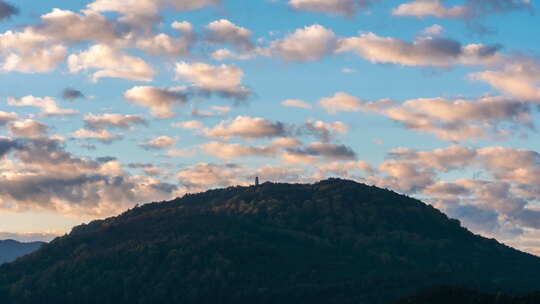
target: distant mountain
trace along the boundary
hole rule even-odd
[[[0,264],[7,262],[12,262],[17,258],[35,251],[41,247],[45,243],[41,242],[23,243],[12,240],[0,240]]]
[[[434,286],[465,286],[488,293],[521,294],[540,289],[540,258],[513,249],[497,242],[473,234],[436,209],[417,200],[390,191],[345,180],[331,179],[314,184],[265,184],[249,187],[233,187],[189,195],[169,202],[152,203],[130,210],[119,216],[77,227],[68,235],[56,239],[39,250],[12,263],[0,266],[0,303],[10,304],[61,303],[188,303],[309,303],[370,304],[389,303]]]

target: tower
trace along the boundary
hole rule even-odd
[[[256,176],[255,181],[255,186],[259,186],[259,178],[260,177]]]

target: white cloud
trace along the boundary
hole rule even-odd
[[[406,66],[421,66],[450,67],[456,65],[493,65],[501,62],[503,56],[497,52],[499,47],[479,44],[471,44],[463,46],[459,42],[450,39],[435,37],[418,37],[414,42],[408,42],[390,37],[380,37],[373,33],[366,33],[359,36],[341,39],[337,53],[352,52],[365,59],[375,63],[391,63]]]
[[[326,98],[320,99],[319,103],[328,113],[332,114],[336,114],[339,112],[355,112],[361,110],[362,101],[357,98],[342,92],[337,92],[334,96]]]
[[[340,15],[349,17],[354,15],[357,11],[369,1],[347,0],[290,0],[288,4],[292,8],[297,10],[315,12],[330,14],[335,15]]]
[[[8,123],[17,119],[18,119],[18,115],[16,113],[12,112],[8,112],[0,111],[0,127],[7,125]]]
[[[194,191],[216,187],[221,187],[233,185],[240,185],[245,184],[243,177],[243,168],[233,164],[218,164],[200,163],[185,168],[177,173],[176,176],[180,183],[189,189]]]
[[[121,38],[114,22],[110,21],[104,16],[98,13],[90,11],[84,11],[81,15],[69,10],[65,10],[54,8],[51,12],[41,16],[41,25],[34,27],[37,32],[56,42],[64,44],[72,44],[87,41],[91,41],[110,44]]]
[[[329,55],[333,54],[336,49],[338,40],[334,32],[320,25],[316,24],[315,25],[307,26],[301,29],[298,29],[293,33],[281,40],[272,41],[270,48],[271,52],[272,53],[286,61],[315,61]]]
[[[245,28],[236,25],[230,21],[226,19],[221,19],[210,23],[206,26],[206,30],[207,40],[212,43],[219,44],[230,44],[241,50],[249,50],[253,48],[253,43],[251,42],[251,38],[252,32]]]
[[[301,100],[289,99],[282,102],[282,105],[286,107],[293,107],[307,109],[312,109],[312,105],[306,102]]]
[[[86,51],[81,52],[77,54],[70,55],[68,59],[68,64],[70,72],[75,73],[79,72],[83,70],[96,69],[97,71],[92,74],[91,80],[96,82],[101,78],[121,78],[136,81],[148,82],[152,81],[155,73],[152,67],[143,60],[139,58],[130,56],[125,54],[119,50],[103,44],[98,44],[91,47]]]
[[[14,97],[7,97],[8,105],[18,107],[34,107],[40,109],[42,114],[46,116],[53,116],[60,115],[58,116],[67,115],[73,115],[78,114],[78,111],[70,109],[64,109],[60,108],[56,100],[51,97],[35,97],[31,95],[20,98]]]
[[[177,128],[192,129],[200,129],[204,128],[204,126],[200,121],[192,120],[193,121],[189,121],[174,123],[170,125]]]
[[[332,97],[321,99],[320,104],[330,113],[336,113],[340,111],[364,111],[378,113],[400,123],[406,128],[436,135],[441,139],[451,141],[461,141],[478,138],[495,139],[501,139],[515,133],[529,130],[534,128],[530,105],[517,100],[509,98],[488,96],[470,100],[464,99],[449,100],[444,98],[424,98],[409,100],[400,104],[388,99],[372,102],[366,102],[345,93],[338,93]]]
[[[206,154],[225,159],[234,158],[238,158],[250,156],[265,157],[269,157],[273,156],[277,154],[279,150],[276,146],[246,146],[239,144],[233,144],[218,142],[210,142],[202,145],[201,144],[201,148]]]
[[[101,129],[97,130],[79,129],[72,134],[73,138],[80,139],[90,139],[97,140],[104,143],[110,143],[114,141],[122,139],[124,137],[120,134],[115,134],[108,131],[109,130]]]
[[[242,86],[242,80],[244,73],[242,70],[234,65],[225,65],[215,66],[199,62],[194,63],[178,62],[175,71],[178,78],[189,81],[194,87],[204,92],[221,94],[222,95],[242,99],[248,97],[251,93],[250,89]]]
[[[444,5],[444,1],[438,0],[415,0],[400,5],[392,11],[392,15],[403,16],[410,16],[420,18],[428,16],[434,16],[440,18],[459,18],[469,21],[480,18],[486,15],[502,13],[517,10],[529,10],[532,8],[529,0],[466,0],[461,5],[457,5],[450,7]]]
[[[468,7],[461,5],[457,5],[453,7],[449,8],[445,7],[441,0],[416,0],[411,2],[402,4],[400,5],[392,11],[392,14],[398,16],[412,16],[416,17],[435,16],[439,18],[461,18],[466,16],[469,12]]]
[[[176,144],[176,140],[175,139],[168,136],[160,136],[155,138],[154,138],[146,142],[141,143],[140,146],[150,149],[162,149],[169,148],[175,145]]]
[[[423,35],[434,36],[440,35],[444,32],[444,28],[441,26],[437,24],[435,24],[433,25],[428,27],[423,30],[422,33]]]
[[[133,125],[139,125],[147,123],[145,119],[140,116],[136,115],[129,115],[115,114],[105,113],[107,114],[97,115],[89,114],[84,117],[85,124],[88,128],[93,129],[101,129],[111,127],[126,129],[132,129]]]
[[[223,121],[213,128],[204,131],[205,135],[212,138],[218,138],[227,140],[233,137],[239,137],[247,139],[268,138],[282,136],[287,133],[286,126],[280,122],[273,122],[263,118],[243,116],[239,116],[232,120]]]
[[[207,6],[219,4],[221,0],[96,0],[86,6],[90,11],[101,12],[117,12],[121,14],[120,20],[133,26],[149,26],[159,21],[159,10],[167,7],[171,7],[178,11],[187,11],[199,9]]]
[[[61,44],[53,44],[47,36],[36,32],[32,27],[27,27],[21,32],[7,31],[0,35],[0,69],[5,72],[38,73],[42,73],[49,72],[55,69],[58,65],[64,61],[67,53],[67,48]]]
[[[534,59],[527,57],[519,57],[517,58],[508,58],[501,68],[497,69],[474,73],[469,76],[471,79],[485,82],[502,92],[511,96],[533,102],[540,103],[540,64]]]

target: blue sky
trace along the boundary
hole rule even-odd
[[[460,219],[469,229],[533,253],[540,253],[540,158],[536,127],[540,102],[539,19],[535,16],[536,2],[519,0],[437,0],[375,1],[361,6],[357,0],[267,0],[247,1],[217,0],[128,0],[48,1],[0,1],[0,62],[0,169],[0,235],[20,235],[19,239],[46,238],[67,232],[76,224],[120,213],[138,203],[163,200],[210,188],[252,183],[255,174],[264,181],[312,182],[335,175],[392,189],[419,198]],[[67,89],[79,96],[63,96]]]

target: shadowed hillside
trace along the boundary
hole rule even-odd
[[[540,293],[534,293],[524,296],[511,296],[499,293],[491,294],[481,292],[465,288],[447,287],[442,287],[438,288],[434,288],[420,292],[416,295],[402,299],[394,304],[536,304],[540,303]]]
[[[387,303],[425,288],[442,285],[462,285],[488,292],[526,293],[540,288],[540,259],[510,248],[495,241],[474,235],[437,210],[419,201],[390,191],[345,180],[331,179],[314,184],[264,184],[257,187],[234,187],[190,195],[168,202],[148,204],[112,218],[77,227],[68,235],[55,240],[35,253],[0,268],[0,299],[2,303],[250,303]]]

